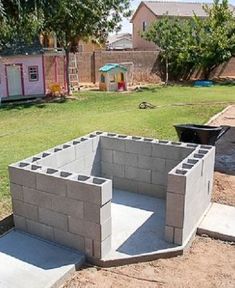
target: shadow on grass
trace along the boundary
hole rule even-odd
[[[67,100],[63,98],[63,99],[54,100],[50,100],[46,102],[40,102],[36,101],[28,102],[3,102],[0,106],[0,110],[4,111],[15,110],[22,110],[34,107],[41,109],[46,108],[48,104],[63,104],[67,102]]]
[[[15,110],[22,110],[34,107],[41,109],[46,107],[46,105],[45,104],[31,103],[4,103],[0,106],[0,110],[4,111]]]

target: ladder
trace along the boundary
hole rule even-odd
[[[79,90],[79,81],[78,70],[77,59],[76,54],[70,54],[69,73],[69,77],[70,85],[72,90],[75,91]]]

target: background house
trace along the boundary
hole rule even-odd
[[[132,35],[129,33],[120,33],[122,34],[117,34],[109,36],[107,42],[107,50],[129,50],[133,48]]]
[[[131,22],[133,26],[133,48],[136,50],[156,50],[156,45],[150,42],[143,39],[140,34],[145,31],[146,31],[150,24],[167,14],[170,16],[175,17],[189,18],[196,14],[197,16],[202,18],[207,16],[203,8],[203,3],[176,2],[175,2],[148,1],[142,1],[135,12],[132,17]],[[234,11],[234,7],[230,4],[230,9]],[[207,3],[209,5],[213,5],[208,3]]]

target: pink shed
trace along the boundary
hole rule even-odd
[[[44,85],[45,81],[44,79],[43,56],[41,53],[36,55],[28,55],[6,56],[0,58],[0,87],[1,97],[4,98],[9,97],[13,98],[17,98],[20,96],[24,97],[31,96],[41,96],[45,95],[45,89]]]

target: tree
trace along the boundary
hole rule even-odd
[[[122,16],[129,16],[130,12],[129,8],[130,4],[130,0],[96,0],[98,1],[90,0],[49,0],[50,4],[44,11],[45,24],[44,29],[50,32],[54,32],[60,45],[66,51],[66,57],[68,92],[70,95],[69,66],[69,53],[71,52],[75,53],[77,50],[79,42],[82,38],[93,37],[102,40],[106,39],[108,33],[118,29]]]
[[[166,14],[163,18],[155,22],[151,25],[147,31],[142,34],[142,37],[149,41],[154,42],[160,49],[160,57],[164,64],[165,68],[165,82],[167,85],[169,77],[169,72],[172,77],[177,76],[178,78],[183,75],[194,65],[194,49],[193,49],[195,41],[193,35],[193,29],[192,20],[184,20],[177,18],[173,18],[167,15]]]
[[[27,44],[31,44],[39,34],[41,30],[43,22],[43,19],[36,9],[36,5],[32,6],[32,1],[35,5],[36,1],[22,0],[0,0],[0,25],[1,23],[0,32],[0,50],[15,44],[18,45],[26,43]]]
[[[205,79],[208,79],[210,75],[211,71],[224,62],[229,60],[235,52],[235,24],[234,17],[233,13],[230,8],[227,0],[222,0],[221,2],[218,0],[214,0],[213,6],[204,5],[204,9],[209,16],[205,19],[201,19],[196,16],[194,17],[195,29],[195,38],[197,42],[196,48],[197,54],[196,60],[197,62],[197,66],[203,70]]]

